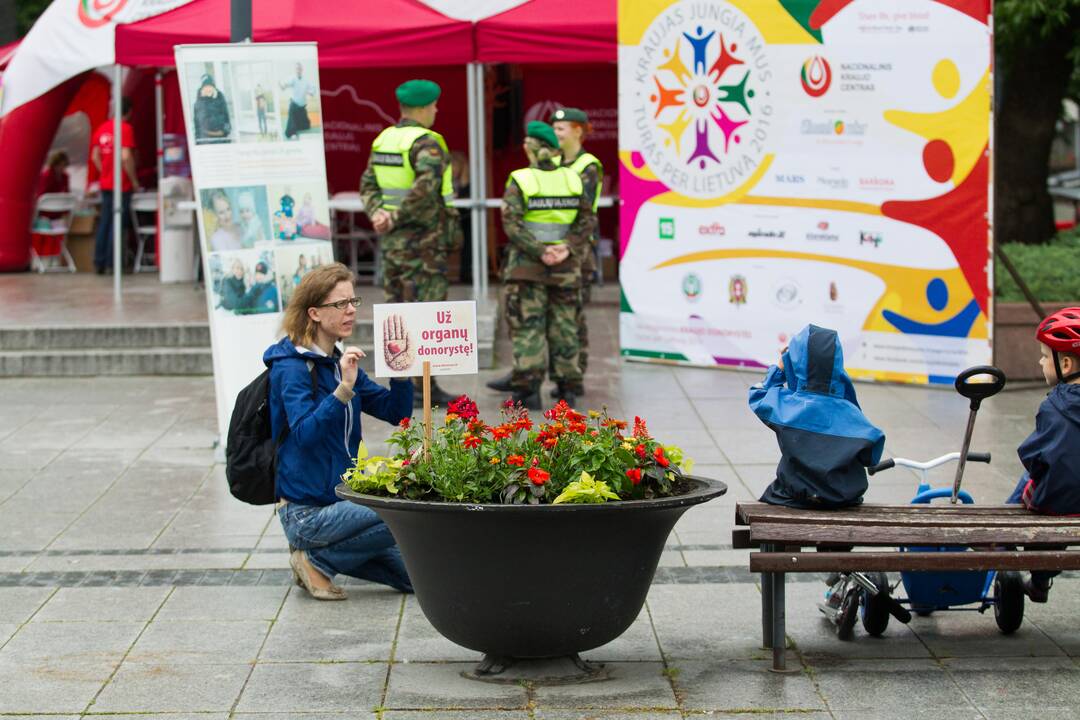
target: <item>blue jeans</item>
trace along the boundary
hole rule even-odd
[[[1017,485],[1007,500],[1005,504],[1022,504],[1023,493],[1029,481],[1029,477],[1027,473],[1023,473],[1020,478]],[[1060,571],[1031,571],[1032,581],[1041,585],[1045,585],[1053,578],[1060,574]],[[1040,549],[1066,549],[1068,546],[1048,546]]]
[[[332,580],[338,573],[390,586],[403,592],[411,593],[413,589],[399,550],[389,529],[381,519],[369,508],[347,501],[341,501],[325,506],[311,506],[289,503],[278,509],[278,516],[290,545],[305,552],[312,565]]]
[[[101,213],[98,220],[94,258],[95,268],[111,268],[113,264],[113,251],[114,247],[113,230],[113,212],[114,190],[101,190]],[[125,247],[127,230],[131,229],[130,204],[132,196],[132,191],[121,192],[121,218],[122,236],[121,247]]]

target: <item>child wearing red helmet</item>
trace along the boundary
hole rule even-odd
[[[1046,381],[1052,388],[1038,410],[1035,431],[1018,447],[1018,455],[1026,470],[1007,503],[1021,503],[1032,511],[1055,515],[1080,515],[1080,307],[1071,307],[1050,315],[1040,323],[1035,337],[1041,344],[1040,366]],[[1057,572],[1033,571],[1024,588],[1033,602],[1046,602],[1052,581]]]

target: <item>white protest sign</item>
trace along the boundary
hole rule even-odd
[[[424,361],[430,362],[430,375],[476,374],[478,370],[476,331],[476,301],[451,301],[445,302],[379,304],[373,305],[375,356],[375,376],[380,377],[409,377],[422,375]]]

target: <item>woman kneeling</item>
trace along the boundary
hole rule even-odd
[[[265,351],[264,362],[270,369],[270,406],[273,437],[279,438],[288,430],[277,454],[278,515],[291,548],[290,564],[296,579],[316,600],[344,600],[345,592],[331,581],[338,573],[385,584],[407,593],[413,590],[392,533],[371,509],[338,499],[333,490],[358,453],[361,436],[360,412],[395,425],[412,414],[413,386],[409,379],[391,381],[389,390],[373,382],[358,366],[364,354],[358,347],[344,347],[341,341],[351,336],[360,299],[354,296],[354,276],[344,265],[337,263],[310,271],[298,285],[286,309],[283,324],[285,337]]]

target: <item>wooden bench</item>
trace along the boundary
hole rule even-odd
[[[1080,549],[1037,549],[1041,547],[1080,545],[1080,517],[1060,517],[1037,515],[1015,505],[892,505],[866,504],[842,510],[805,510],[754,502],[737,504],[733,544],[736,549],[761,548],[750,555],[750,571],[761,573],[763,647],[773,651],[773,671],[785,672],[785,575],[792,572],[903,571],[1080,570]],[[923,552],[895,550],[897,546],[937,546],[970,546],[970,551]],[[881,549],[856,552],[829,552],[827,547],[868,547]],[[1001,546],[1023,546],[1023,551],[1000,550]]]

